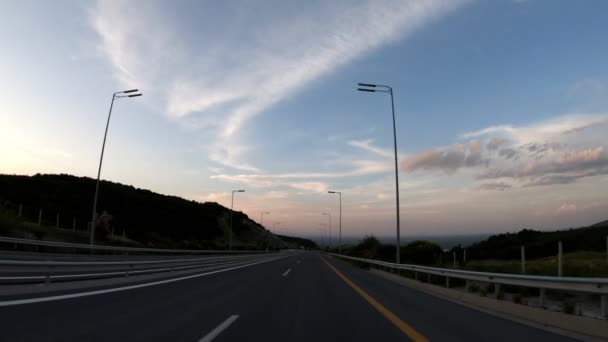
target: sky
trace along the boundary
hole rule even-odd
[[[608,219],[608,26],[606,1],[518,0],[476,1],[472,0],[250,1],[0,1],[0,50],[0,174],[65,173],[95,178],[112,93],[138,87],[144,96],[115,100],[101,178],[203,202],[211,200],[230,207],[232,190],[247,190],[234,196],[234,207],[258,222],[263,211],[265,226],[277,233],[317,237],[331,216],[332,236],[337,237],[339,222],[339,197],[326,191],[342,191],[342,229],[344,237],[394,236],[396,219],[394,155],[390,95],[356,91],[358,82],[391,85],[394,94],[398,155],[402,236],[432,236],[516,231],[523,228],[552,229],[582,226]]]

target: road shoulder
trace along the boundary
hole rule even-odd
[[[608,339],[608,325],[605,321],[549,311],[496,299],[481,296],[474,294],[449,289],[421,282],[377,269],[371,269],[369,272],[407,287],[486,313],[540,329],[565,336],[586,341],[603,340]]]

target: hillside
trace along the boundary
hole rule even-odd
[[[166,196],[147,190],[103,180],[100,185],[98,208],[100,214],[105,213],[98,224],[96,239],[101,243],[107,243],[112,230],[121,235],[124,229],[126,237],[145,246],[183,248],[226,248],[228,243],[230,220],[230,210],[214,202],[199,203],[174,196]],[[71,229],[74,218],[77,222],[76,230],[82,233],[87,230],[87,224],[90,220],[92,207],[92,199],[95,187],[95,179],[65,175],[49,175],[21,176],[0,174],[0,208],[5,216],[17,217],[20,204],[22,208],[22,221],[37,222],[40,208],[43,212],[42,225],[54,227],[56,223],[56,214],[60,215],[60,227]],[[234,232],[233,245],[235,249],[246,249],[285,248],[291,246],[252,220],[244,213],[235,211],[233,215],[233,228]],[[0,224],[0,234],[11,234],[11,227]]]
[[[608,221],[604,221],[587,227],[575,228],[571,228],[566,230],[550,231],[539,231],[528,229],[524,229],[516,233],[510,233],[494,235],[485,240],[473,244],[467,247],[467,256],[473,259],[518,259],[520,256],[520,245],[526,246],[526,257],[530,259],[552,256],[556,255],[558,242],[562,241],[564,253],[579,251],[587,251],[606,252],[606,236],[608,236]]]

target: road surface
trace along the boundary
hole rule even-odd
[[[32,297],[0,296],[1,341],[229,341],[406,341],[410,340],[453,341],[566,341],[570,339],[499,318],[410,289],[338,260],[312,252],[293,252],[277,254],[236,266],[230,266],[212,271],[201,271],[190,278],[162,283],[151,285],[152,281],[139,283],[140,287],[115,291],[118,287],[104,287],[108,292],[89,295],[95,289],[62,291],[51,295],[63,295],[62,299],[36,302],[49,296],[41,294]],[[15,300],[32,300],[25,304]]]

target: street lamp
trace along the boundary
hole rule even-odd
[[[328,244],[331,249],[331,214],[329,213],[322,213],[322,215],[324,215],[328,216],[329,224],[329,235]]]
[[[265,214],[270,214],[270,212],[261,212],[261,223],[260,223],[263,228],[263,218]]]
[[[393,89],[389,86],[383,85],[379,85],[363,83],[358,83],[359,88],[356,90],[367,92],[381,92],[388,93],[391,99],[392,115],[393,124],[394,142],[394,149],[395,173],[396,195],[396,262],[400,264],[400,216],[399,193],[398,168],[397,140],[396,133],[395,113],[394,106]]]
[[[245,192],[245,190],[233,190],[232,192],[231,207],[230,226],[229,246],[229,250],[233,249],[232,248],[233,227],[233,211],[234,197],[234,193],[237,192]]]
[[[339,196],[339,237],[338,254],[341,254],[341,192],[335,191],[328,191],[328,193],[333,194],[338,194]]]
[[[96,183],[94,198],[92,217],[90,235],[90,245],[94,245],[94,240],[97,214],[96,213],[101,170],[105,147],[106,139],[112,111],[114,101],[118,98],[131,97],[135,97],[142,96],[142,93],[137,93],[139,89],[133,89],[129,90],[123,91],[113,93],[106,126],[103,141]]]

